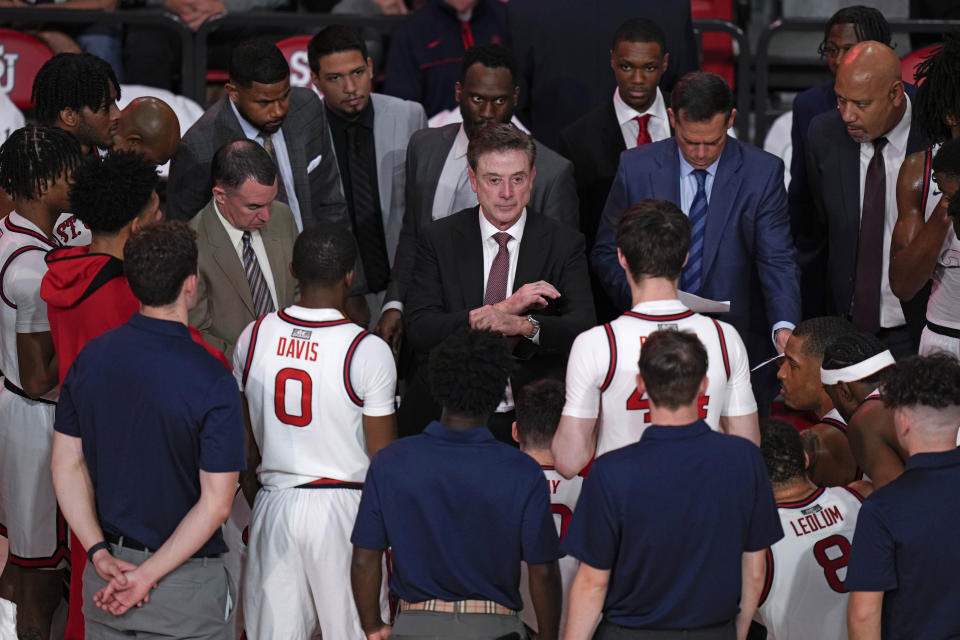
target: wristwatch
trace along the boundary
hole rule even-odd
[[[539,333],[541,325],[540,322],[531,315],[528,315],[526,319],[533,327],[533,331],[528,335],[524,335],[525,338],[532,341],[536,338]]]

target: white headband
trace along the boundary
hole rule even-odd
[[[832,385],[842,382],[849,382],[861,380],[870,376],[890,365],[896,364],[890,352],[886,350],[858,363],[842,368],[829,370],[821,368],[820,373],[821,382],[825,385]]]

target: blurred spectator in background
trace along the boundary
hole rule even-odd
[[[500,42],[503,38],[504,11],[502,3],[495,0],[431,0],[393,32],[387,59],[384,93],[419,102],[424,106],[428,117],[456,106],[457,100],[452,89],[459,79],[460,63],[466,51],[475,44]]]

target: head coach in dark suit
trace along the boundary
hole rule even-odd
[[[563,377],[568,352],[575,337],[595,322],[582,234],[527,208],[536,174],[534,163],[537,150],[531,137],[510,124],[490,124],[470,141],[468,152],[469,178],[480,204],[430,224],[421,237],[408,298],[407,336],[421,366],[433,347],[463,325],[502,333],[510,344],[518,364],[505,391],[505,396],[489,426],[497,438],[511,443],[510,427],[513,419],[513,395],[528,381],[542,377]],[[418,367],[398,414],[402,434],[416,433],[439,415],[440,407],[430,397],[423,366]]]

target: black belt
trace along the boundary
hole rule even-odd
[[[21,389],[12,383],[8,378],[4,378],[4,387],[16,395],[28,400],[56,406],[57,402],[46,399],[40,398],[32,398]]]
[[[149,552],[153,552],[157,549],[150,548],[136,540],[127,536],[121,536],[104,531],[104,537],[107,542],[120,547],[139,551]],[[195,558],[217,558],[222,555],[219,553],[201,553],[199,552],[190,557]]]
[[[935,324],[927,320],[926,325],[931,331],[937,334],[957,339],[960,339],[960,329],[956,329]]]

